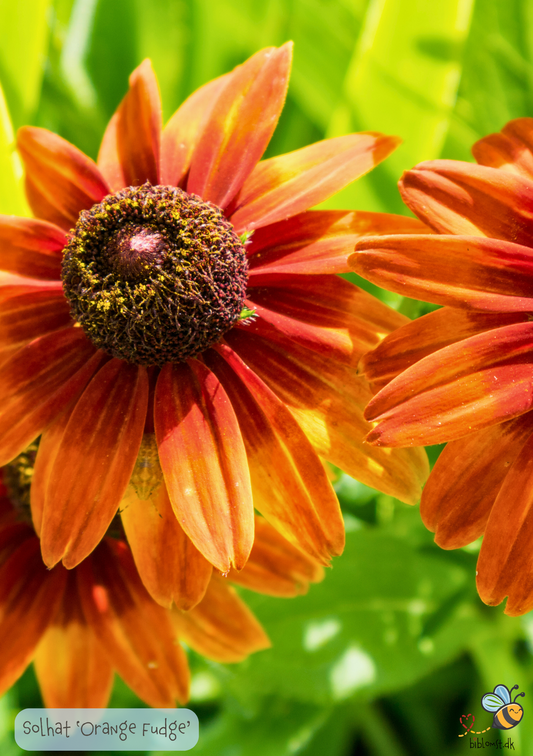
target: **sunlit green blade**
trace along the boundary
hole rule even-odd
[[[14,135],[9,113],[3,92],[0,85],[0,213],[6,214],[29,215],[29,210],[27,206],[21,181],[22,177],[22,167],[20,159],[14,148]]]
[[[473,0],[451,0],[435,3],[407,0],[371,0],[364,25],[346,77],[343,100],[333,115],[329,131],[331,136],[352,131],[374,130],[401,136],[405,143],[386,161],[386,165],[346,189],[330,204],[377,210],[402,209],[395,185],[402,172],[420,161],[438,157],[445,139],[451,111],[454,105],[461,72],[461,53],[469,27]]]

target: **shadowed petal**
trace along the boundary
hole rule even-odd
[[[66,571],[59,569],[50,573],[41,561],[38,538],[28,538],[0,568],[0,692],[4,693],[19,677],[32,659],[36,646],[55,613],[62,598],[66,580]]]
[[[178,186],[187,175],[194,150],[201,136],[219,95],[228,82],[229,78],[232,74],[227,74],[209,82],[194,92],[180,107],[171,118],[163,130],[161,144],[161,185],[167,185]]]
[[[479,333],[515,323],[528,322],[529,314],[520,312],[503,314],[468,311],[445,307],[417,319],[390,334],[372,351],[363,356],[358,367],[374,385],[382,386],[404,370],[430,354],[434,353],[447,346]]]
[[[59,281],[61,273],[62,250],[66,243],[66,235],[59,227],[45,221],[35,219],[4,215],[0,215],[0,269],[25,276]]]
[[[365,278],[383,287],[409,297],[422,299],[439,304],[480,310],[503,311],[533,310],[533,251],[527,247],[499,240],[474,237],[438,235],[398,236],[363,239],[356,244],[356,251],[348,260],[351,268]]]
[[[168,608],[174,602],[178,608],[185,610],[192,609],[203,597],[212,574],[212,566],[196,548],[184,532],[176,518],[168,497],[166,486],[163,480],[145,499],[139,486],[135,485],[136,473],[134,469],[132,480],[121,503],[121,517],[125,532],[141,579],[146,589],[159,604]],[[157,461],[157,449],[154,436],[155,457]]]
[[[285,100],[292,56],[292,43],[288,42],[279,49],[269,48],[261,50],[232,72],[214,106],[208,121],[193,154],[187,187],[187,191],[198,195],[222,208],[226,208],[242,186],[264,152],[274,131]]]
[[[513,172],[528,178],[533,178],[533,118],[520,118],[508,122],[501,132],[492,134],[480,140],[473,145],[472,152],[476,160],[480,164]]]
[[[187,364],[166,365],[161,371],[157,384],[155,399],[155,428],[160,460],[172,506],[181,525],[198,550],[221,572],[227,572],[231,566],[241,570],[249,555],[253,541],[253,508],[247,459],[240,429],[233,409],[224,389],[215,376],[203,364],[191,359]]]
[[[356,242],[361,236],[396,233],[428,233],[428,228],[417,219],[383,213],[341,211],[337,210],[314,210],[300,213],[288,219],[276,222],[256,230],[251,238],[248,250],[250,273],[250,284],[256,286],[273,283],[280,274],[328,274],[348,272],[350,268],[347,261],[354,248]]]
[[[17,145],[26,168],[26,191],[30,207],[37,217],[53,223],[67,231],[75,225],[82,210],[89,209],[109,194],[109,188],[95,163],[77,148],[62,138],[45,129],[27,126],[18,131]]]
[[[175,637],[167,612],[153,601],[140,581],[130,551],[124,543],[105,538],[94,555],[83,561],[76,571],[79,593],[85,617],[116,670],[126,683],[138,696],[152,707],[161,708],[174,707],[176,698],[183,705],[188,699],[189,673],[185,654]]]
[[[294,418],[283,404],[228,346],[220,345],[217,349],[225,360],[211,351],[205,353],[204,358],[223,383],[239,421],[247,452],[255,507],[291,542],[324,564],[329,564],[330,556],[341,554],[344,546],[344,525],[338,501],[317,454]]]
[[[242,661],[250,654],[270,647],[270,641],[258,621],[250,610],[224,578],[214,574],[202,602],[188,613],[173,609],[171,613],[172,620],[179,634],[187,644],[199,653],[216,661],[228,663]]]
[[[533,553],[531,549],[531,543],[533,536],[533,518],[531,514],[533,502],[533,436],[530,436],[508,473],[491,511],[478,561],[477,572],[477,585],[480,596],[485,603],[496,606],[508,595],[505,613],[512,616],[524,614],[533,608]]]
[[[365,418],[379,423],[367,437],[370,443],[398,446],[433,444],[455,440],[475,431],[503,421],[528,411],[533,404],[533,322],[510,325],[488,331],[444,348],[418,362],[395,378],[371,400],[365,412]]]
[[[97,352],[80,329],[70,327],[38,338],[15,352],[2,366],[0,373],[0,393],[2,400],[0,411],[0,465],[4,465],[16,456],[32,441],[37,437],[52,420],[82,390],[106,356],[101,352]]]
[[[75,574],[71,572],[68,576],[68,581],[60,607],[43,636],[37,648],[34,660],[35,670],[46,708],[103,708],[108,704],[114,677],[113,666],[107,658],[94,633],[85,620],[78,595]]]
[[[98,157],[98,165],[113,191],[129,186],[139,186],[148,181],[153,185],[159,184],[160,166],[160,147],[162,123],[161,104],[158,85],[150,60],[146,59],[133,72],[129,78],[129,90],[111,120],[104,135]]]
[[[435,532],[435,540],[441,548],[452,549],[462,547],[472,542],[482,535],[494,502],[510,469],[526,440],[533,431],[533,413],[529,412],[508,422],[495,425],[448,444],[439,457],[424,489],[421,501],[421,516],[427,528]]]
[[[321,354],[325,357],[356,366],[361,356],[379,343],[380,339],[395,329],[410,322],[407,318],[349,282],[336,276],[279,276],[277,285],[249,289],[249,307],[257,311],[258,319],[240,327],[250,332],[276,340],[277,334],[281,335],[285,344],[289,340]]]
[[[57,450],[47,469],[39,468],[44,478],[45,496],[41,535],[43,559],[49,567],[62,560],[67,569],[74,567],[92,551],[103,536],[116,512],[133,470],[142,438],[148,398],[148,381],[145,369],[113,358],[101,368],[86,388],[72,412],[58,445]]]
[[[310,584],[321,581],[324,577],[324,570],[318,563],[294,547],[274,528],[264,518],[256,517],[254,545],[248,562],[241,572],[230,572],[228,579],[234,583],[259,593],[279,597],[291,597],[307,593]]]
[[[234,329],[224,337],[249,367],[261,378],[288,407],[311,442],[318,454],[366,484],[409,503],[414,503],[420,499],[421,486],[427,476],[427,461],[424,450],[404,450],[399,454],[390,449],[373,450],[363,439],[371,427],[363,418],[363,409],[372,395],[364,379],[357,376],[354,369],[337,362],[328,361],[308,350],[293,345],[290,349],[273,342],[245,332],[240,329]]]
[[[269,159],[259,163],[243,186],[229,212],[231,221],[238,233],[286,219],[313,207],[369,171],[388,156],[399,145],[400,139],[372,132],[363,132],[323,141],[281,156]]]
[[[0,287],[0,349],[23,343],[71,324],[69,306],[64,296],[61,284],[57,283],[57,288],[21,287]]]
[[[407,205],[422,220],[439,233],[491,237],[533,247],[533,182],[521,176],[494,168],[454,160],[437,160],[419,164],[415,169],[406,172],[399,183],[400,192]]]

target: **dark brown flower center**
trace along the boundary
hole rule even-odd
[[[116,357],[141,365],[162,365],[168,362],[180,362],[196,355],[215,343],[239,320],[243,309],[248,273],[245,249],[232,227],[217,207],[174,187],[146,185],[131,187],[109,196],[88,211],[83,211],[65,248],[62,277],[65,294],[70,303],[72,315],[95,345]]]

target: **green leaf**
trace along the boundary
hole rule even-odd
[[[402,172],[420,161],[438,157],[443,146],[460,79],[462,50],[469,26],[473,0],[450,0],[434,3],[405,0],[372,0],[346,77],[343,99],[333,115],[329,130],[329,136],[350,132],[370,130],[399,135],[404,139],[403,145],[378,168],[340,193],[328,206],[343,206],[374,210],[405,211],[396,189],[396,183]]]
[[[5,96],[9,104],[14,124],[18,127],[32,120],[39,98],[49,35],[48,18],[50,7],[50,0],[27,0],[23,3],[6,0],[0,0],[0,28],[2,32],[2,44],[0,48],[0,79],[4,88]]]
[[[307,596],[287,601],[273,601],[247,592],[246,599],[264,625],[272,641],[273,649],[255,655],[236,667],[221,668],[225,690],[228,685],[235,696],[245,695],[249,703],[252,695],[276,693],[281,696],[319,705],[331,705],[353,697],[375,697],[409,684],[460,653],[479,624],[475,609],[464,602],[465,587],[474,590],[473,577],[463,565],[445,560],[436,548],[429,554],[419,553],[401,540],[371,529],[348,533],[346,550],[320,585],[312,586]],[[434,615],[439,619],[433,627],[429,621]]]
[[[7,214],[28,215],[29,211],[21,182],[22,176],[22,167],[20,159],[15,151],[14,136],[10,117],[1,86],[0,87],[0,213]]]

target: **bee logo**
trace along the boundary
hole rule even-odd
[[[513,686],[510,691],[505,685],[497,685],[492,693],[488,693],[483,696],[481,702],[483,708],[489,712],[495,712],[492,727],[503,730],[507,730],[515,727],[521,720],[523,716],[523,708],[520,704],[516,703],[516,699],[521,696],[525,696],[524,692],[517,694],[512,702],[511,699],[511,692],[519,687],[518,685]]]

